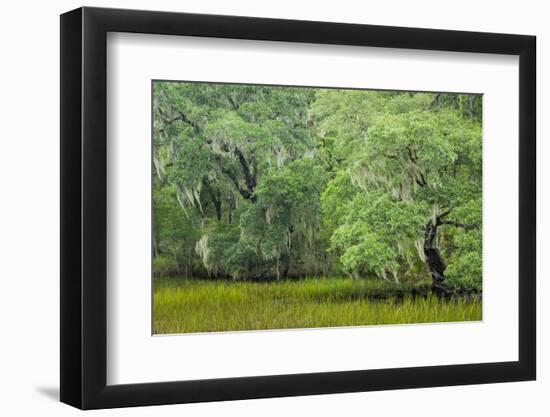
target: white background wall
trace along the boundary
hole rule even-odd
[[[59,14],[82,5],[78,1],[63,0],[55,2],[23,1],[4,2],[0,19],[1,72],[0,103],[0,188],[2,195],[0,206],[0,412],[7,416],[42,414],[61,416],[76,415],[79,411],[58,403],[59,223]],[[550,314],[550,303],[544,303],[545,295],[550,293],[549,275],[550,267],[545,259],[550,249],[550,220],[542,214],[550,208],[550,192],[545,185],[550,179],[550,165],[542,166],[550,156],[550,146],[541,139],[549,134],[549,123],[541,117],[547,112],[550,88],[542,72],[548,73],[550,30],[545,2],[533,0],[513,1],[488,1],[464,0],[453,2],[418,0],[356,2],[345,0],[334,2],[283,0],[264,2],[249,0],[205,0],[189,2],[159,0],[89,1],[85,5],[333,21],[387,25],[533,34],[538,36],[538,238],[538,318],[539,377],[537,382],[365,393],[114,410],[94,412],[94,415],[162,416],[187,414],[192,416],[315,415],[363,415],[452,416],[513,415],[544,416],[550,412],[550,367],[549,363],[550,327],[546,322]]]

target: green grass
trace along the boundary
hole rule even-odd
[[[303,280],[262,283],[206,280],[189,280],[170,278],[156,278],[154,287],[153,328],[155,334],[298,328],[304,328],[419,323],[467,321],[482,320],[482,304],[477,301],[446,301],[430,295],[426,297],[415,297],[408,295],[410,288],[373,280],[355,280],[344,278],[312,278]],[[389,292],[405,296],[380,299]]]

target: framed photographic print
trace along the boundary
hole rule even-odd
[[[82,8],[61,15],[61,401],[85,409],[533,380],[536,374],[535,259],[535,37],[528,36],[257,18],[93,8]]]

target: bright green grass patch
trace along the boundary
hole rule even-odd
[[[155,279],[154,295],[153,328],[155,334],[275,329],[350,326],[464,321],[482,320],[482,306],[480,301],[446,301],[433,296],[415,297],[408,295],[377,300],[389,292],[408,292],[409,288],[372,280],[355,280],[344,278],[313,278],[297,281],[286,281],[265,283],[174,279]]]

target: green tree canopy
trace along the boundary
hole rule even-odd
[[[481,96],[467,95],[300,88],[176,82],[153,82],[153,159],[155,220],[154,241],[159,270],[171,260],[186,275],[230,276],[236,279],[279,278],[291,275],[350,275],[358,278],[375,276],[394,282],[431,278],[436,286],[480,288],[482,272],[481,256],[482,186]]]
[[[345,94],[329,90],[319,94],[313,106],[319,138],[326,148],[323,154],[334,175],[322,195],[327,228],[332,229],[331,248],[338,253],[343,267],[351,274],[374,273],[386,279],[391,275],[397,281],[415,267],[415,257],[426,264],[435,283],[444,282],[447,265],[443,255],[449,258],[451,282],[466,282],[473,287],[481,284],[481,223],[482,151],[479,98],[422,94],[350,91]],[[465,114],[465,100],[469,109]]]

